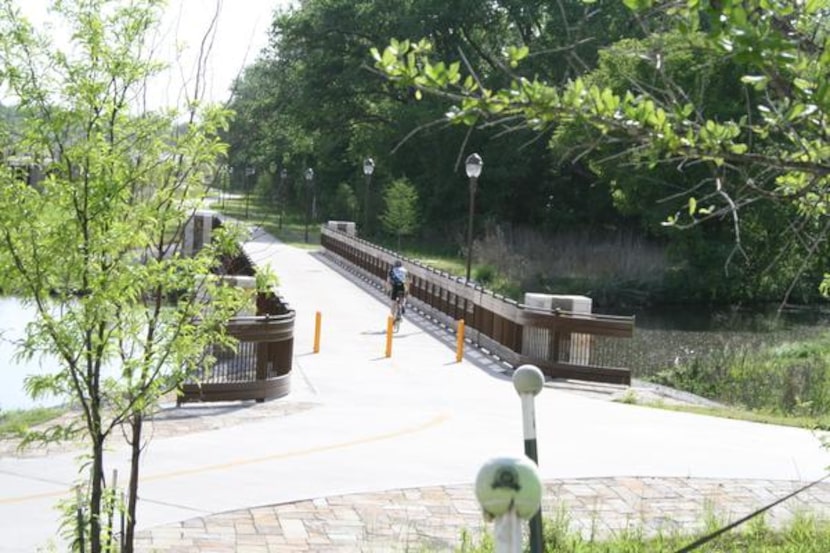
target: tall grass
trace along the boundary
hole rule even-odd
[[[517,289],[537,292],[589,294],[597,305],[633,301],[640,302],[647,296],[660,288],[664,275],[668,269],[668,263],[664,249],[630,233],[597,234],[579,233],[564,233],[548,236],[531,229],[492,224],[474,245],[474,258],[477,264],[488,267],[493,279],[509,283]]]
[[[808,416],[820,419],[820,426],[826,426],[830,421],[830,333],[825,333],[805,341],[761,348],[755,348],[748,345],[721,348],[696,357],[681,361],[651,377],[655,382],[691,392],[724,403],[749,409],[791,416]]]
[[[701,552],[736,553],[827,553],[830,549],[830,524],[807,514],[800,514],[782,529],[775,529],[769,526],[762,516],[747,523],[743,529],[732,530],[695,550]],[[700,536],[704,535],[721,526],[722,522],[714,519],[708,520],[703,531],[698,534],[687,534],[677,531],[652,533],[635,527],[609,537],[586,536],[571,529],[566,517],[558,517],[553,520],[546,520],[545,526],[544,553],[672,553],[689,544]],[[488,535],[475,542],[469,535],[464,535],[460,546],[455,553],[492,553],[494,549],[493,537]]]

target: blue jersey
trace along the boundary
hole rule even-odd
[[[393,285],[402,286],[405,284],[407,276],[407,270],[401,266],[397,267],[398,266],[391,268],[389,275],[390,280]]]

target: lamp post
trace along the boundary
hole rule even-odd
[[[233,174],[234,170],[233,166],[229,166],[228,169],[228,178],[227,183],[226,192],[225,196],[227,196],[229,190],[233,185]],[[225,206],[224,199],[223,197],[222,208],[223,210]]]
[[[525,455],[538,466],[538,454],[536,432],[534,397],[540,393],[544,386],[545,380],[544,376],[540,369],[533,365],[522,365],[516,369],[513,375],[513,383],[522,403],[524,446]],[[529,519],[530,553],[543,553],[543,531],[541,511],[537,510]]]
[[[269,166],[269,172],[272,176],[272,182],[275,189],[272,191],[271,196],[272,201],[276,204],[278,200],[278,188],[279,184],[278,179],[277,166],[276,162],[272,161]]]
[[[248,219],[249,215],[249,202],[251,190],[250,176],[254,175],[256,171],[254,167],[247,167],[245,171],[245,177],[246,193],[245,214],[245,218]]]
[[[287,170],[284,167],[280,172],[280,186],[278,194],[279,198],[280,206],[278,228],[281,232],[283,225],[283,219],[285,199],[285,182],[287,178],[288,174]]]
[[[311,199],[309,198],[307,202],[308,203],[306,211],[305,224],[304,239],[307,244],[309,240],[309,221],[310,215],[312,208]],[[314,172],[312,168],[307,168],[304,175],[307,185],[307,196],[310,195],[313,188]]]
[[[221,186],[220,193],[221,209],[224,210],[225,206],[225,198],[227,194],[229,177],[229,168],[227,165],[223,165],[221,172],[221,176],[220,185]]]
[[[482,171],[483,163],[482,159],[476,152],[466,158],[465,166],[467,175],[469,179],[469,208],[468,221],[467,244],[466,281],[469,283],[471,274],[473,225],[475,196],[477,188],[477,181]]]
[[[364,204],[364,216],[363,233],[368,237],[369,231],[369,199],[371,178],[375,168],[375,163],[371,157],[367,157],[364,161],[363,166],[363,172],[366,178]]]

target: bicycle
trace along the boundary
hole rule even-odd
[[[404,306],[405,299],[405,295],[401,295],[396,298],[394,306],[393,319],[393,332],[397,333],[399,331],[403,316],[405,312],[405,304]]]

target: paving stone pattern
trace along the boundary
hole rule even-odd
[[[471,484],[464,486],[442,486],[338,496],[242,510],[193,519],[177,524],[150,529],[139,534],[136,543],[136,553],[274,553],[281,552],[360,553],[450,551],[460,547],[465,532],[474,542],[491,528],[483,521]],[[803,483],[786,481],[616,477],[546,481],[543,510],[546,519],[563,521],[587,538],[593,536],[600,538],[628,530],[640,530],[648,534],[700,531],[709,519],[723,523],[737,519],[798,489]],[[830,518],[830,481],[817,485],[767,512],[766,521],[779,527],[798,514],[810,514],[822,518]]]

